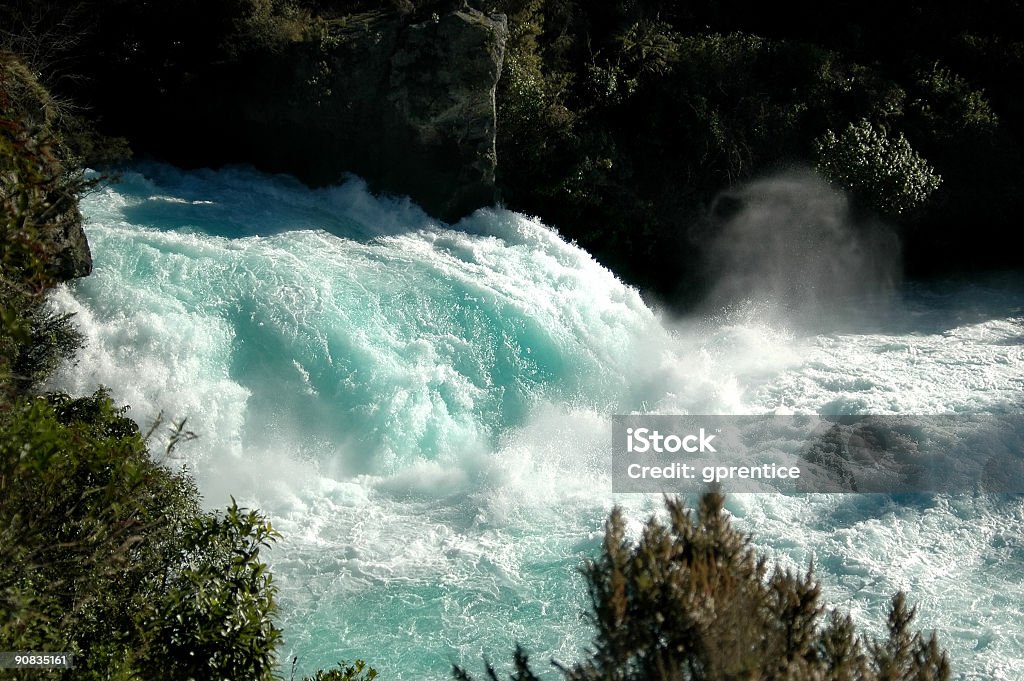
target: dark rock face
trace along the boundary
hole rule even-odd
[[[495,90],[503,58],[507,27],[504,16],[488,17],[475,10],[466,9],[410,26],[404,30],[398,47],[391,57],[386,101],[391,123],[385,133],[389,155],[396,160],[407,154],[404,164],[395,164],[395,172],[388,182],[414,196],[419,196],[428,210],[444,217],[457,217],[473,208],[493,202],[496,163],[495,134]]]
[[[86,236],[82,226],[82,217],[76,204],[61,215],[50,229],[48,234],[54,249],[53,267],[56,278],[61,281],[87,276],[92,272],[93,266],[92,256]]]
[[[168,88],[108,101],[103,108],[119,133],[127,135],[138,152],[154,154],[184,167],[247,162],[267,171],[289,173],[312,185],[338,183],[348,171],[366,178],[375,191],[409,196],[433,215],[451,221],[495,200],[495,91],[502,64],[507,33],[506,17],[464,7],[418,19],[396,12],[377,11],[320,21],[302,38],[277,49],[249,53],[196,74]]]

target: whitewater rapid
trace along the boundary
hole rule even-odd
[[[695,319],[674,320],[653,309],[583,251],[535,220],[505,210],[482,210],[452,227],[434,221],[406,200],[373,197],[359,180],[319,191],[249,170],[183,172],[163,165],[138,165],[82,202],[96,272],[56,293],[53,304],[76,315],[88,345],[50,386],[83,395],[104,384],[144,428],[157,416],[184,418],[200,438],[178,449],[211,508],[224,506],[230,496],[263,510],[286,537],[269,555],[280,590],[286,656],[298,656],[300,675],[343,659],[365,658],[387,679],[448,679],[453,661],[479,671],[484,656],[501,665],[518,641],[539,660],[573,661],[589,640],[584,585],[575,568],[598,549],[604,519],[613,504],[623,505],[634,529],[662,504],[656,496],[611,494],[610,415],[633,412],[729,414],[765,413],[886,414],[1012,413],[1024,407],[1024,281],[1018,276],[905,287],[875,312],[822,320],[818,328],[767,320],[752,306]],[[902,588],[919,607],[919,626],[938,630],[959,678],[1016,679],[1024,665],[1024,503],[1016,497],[917,497],[733,495],[726,506],[759,547],[787,567],[804,567],[813,559],[829,602],[851,611],[858,623],[879,634],[888,597]]]

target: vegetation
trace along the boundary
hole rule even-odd
[[[748,538],[732,528],[723,509],[724,497],[714,491],[704,494],[696,518],[677,500],[667,500],[668,524],[650,518],[636,544],[625,539],[624,521],[616,509],[608,520],[601,558],[584,566],[592,605],[590,618],[597,631],[588,658],[569,666],[553,663],[568,681],[628,680],[645,681],[724,681],[729,679],[867,681],[938,681],[950,678],[949,663],[933,635],[927,639],[909,629],[914,616],[902,593],[894,596],[888,620],[888,637],[881,641],[868,640],[857,633],[849,617],[822,605],[812,569],[802,576],[777,568],[769,574],[765,559],[755,554]],[[538,681],[526,654],[519,648],[514,655],[513,681]],[[471,681],[473,677],[457,666],[453,676],[461,681]],[[488,663],[486,673],[490,681],[499,681],[498,672]]]
[[[0,313],[0,408],[38,383],[60,360],[71,356],[81,340],[66,317],[53,314],[46,306],[42,295],[59,281],[88,268],[81,255],[65,243],[64,235],[78,226],[77,196],[89,186],[78,171],[69,170],[63,159],[67,154],[56,126],[59,107],[20,60],[9,54],[0,53],[0,299],[4,300]]]
[[[373,681],[377,676],[376,670],[368,666],[363,660],[356,660],[353,664],[349,665],[344,662],[339,662],[337,667],[327,670],[319,670],[311,677],[304,677],[303,681]]]
[[[840,136],[829,129],[816,143],[817,164],[822,173],[839,186],[867,197],[878,211],[888,215],[897,216],[922,205],[940,184],[941,179],[921,156],[914,151],[901,132],[895,139],[888,136],[885,130],[865,119],[856,124],[849,124]]]
[[[0,645],[6,650],[66,651],[75,654],[76,668],[66,678],[84,679],[133,678],[162,679],[219,678],[270,679],[280,632],[273,623],[275,589],[259,554],[277,535],[259,513],[238,508],[234,503],[222,515],[201,512],[198,492],[186,471],[173,471],[153,460],[136,424],[101,391],[90,397],[74,399],[62,394],[19,399],[0,420],[0,612]]]

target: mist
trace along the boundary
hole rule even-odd
[[[792,171],[748,183],[719,195],[712,207],[706,247],[710,289],[702,307],[707,314],[746,308],[794,323],[817,325],[885,308],[901,277],[900,241],[893,230],[874,218],[858,215],[847,195],[835,189],[811,171]]]

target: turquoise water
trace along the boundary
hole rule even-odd
[[[518,640],[538,660],[572,661],[589,640],[584,587],[575,567],[597,551],[608,508],[624,505],[634,532],[661,499],[610,493],[610,414],[639,411],[666,413],[934,413],[1018,411],[1024,402],[1024,284],[1019,276],[903,288],[882,308],[792,326],[749,305],[703,318],[673,319],[655,310],[582,251],[539,222],[505,210],[482,210],[453,227],[433,221],[406,200],[373,198],[359,181],[313,192],[290,180],[243,170],[184,172],[162,165],[139,165],[83,203],[97,268],[92,276],[56,293],[54,305],[76,313],[89,345],[53,386],[84,394],[106,384],[144,427],[161,413],[187,422],[201,437],[179,449],[211,508],[225,505],[229,496],[264,510],[286,537],[269,555],[281,592],[286,656],[298,656],[300,673],[361,656],[391,679],[448,679],[453,661],[479,671],[483,656],[502,663]],[[727,507],[759,547],[787,566],[804,566],[813,558],[830,601],[851,611],[858,622],[877,633],[888,597],[903,588],[920,607],[919,625],[938,630],[961,678],[1016,679],[1024,660],[1024,501],[1003,497],[925,497],[899,504],[884,496],[731,496]]]

